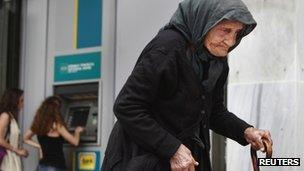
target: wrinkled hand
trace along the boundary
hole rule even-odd
[[[171,171],[195,171],[195,166],[198,166],[199,163],[196,161],[195,160],[191,154],[191,152],[187,147],[182,144],[180,146],[174,155],[171,157],[170,162],[171,167]]]
[[[262,142],[262,139],[266,139],[267,141],[271,143],[271,145],[273,144],[270,133],[268,130],[261,130],[256,128],[250,127],[244,131],[244,136],[247,142],[251,144],[252,147],[256,150],[262,150],[260,151],[265,152],[265,150],[264,146]]]

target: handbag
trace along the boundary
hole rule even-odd
[[[7,153],[5,147],[4,149],[1,145],[0,147],[0,166],[2,163],[3,159]]]

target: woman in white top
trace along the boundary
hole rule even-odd
[[[4,157],[0,167],[2,171],[22,171],[21,165],[21,161],[20,157],[26,157],[29,153],[24,149],[19,147],[20,130],[16,120],[17,120],[20,109],[23,107],[23,91],[19,89],[10,89],[6,90],[1,99],[0,104],[0,146],[6,149],[7,154]]]

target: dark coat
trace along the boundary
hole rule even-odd
[[[197,170],[202,170],[207,171],[211,170],[209,155],[210,144],[209,137],[209,129],[232,139],[243,145],[247,144],[243,134],[244,130],[250,126],[246,123],[227,110],[223,103],[224,87],[227,77],[229,68],[226,60],[220,60],[221,69],[217,70],[213,73],[206,73],[205,77],[210,77],[214,78],[208,83],[213,86],[207,91],[202,85],[190,62],[187,58],[188,51],[186,38],[178,31],[173,29],[168,29],[160,32],[145,48],[139,58],[131,74],[119,94],[114,105],[114,112],[118,120],[113,128],[105,154],[102,171],[114,170],[142,171],[153,170],[170,170],[170,165],[169,160],[182,143],[190,149],[194,157],[200,164]],[[207,61],[203,66],[208,69],[209,65]]]

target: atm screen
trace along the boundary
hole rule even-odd
[[[83,107],[71,107],[69,110],[69,115],[67,121],[67,123],[68,127],[73,128],[80,126],[85,127],[87,123],[88,118],[90,110],[90,107],[86,106],[81,106]]]

